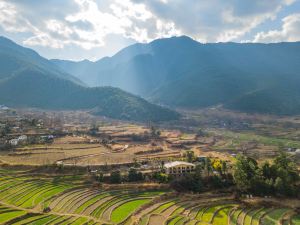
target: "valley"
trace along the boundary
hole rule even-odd
[[[110,52],[111,56],[97,59],[98,51],[106,45],[103,41],[89,39],[74,42],[76,46],[83,44],[85,51],[97,51],[90,56],[96,60],[72,61],[70,54],[67,60],[46,58],[30,48],[23,46],[47,45],[50,37],[35,30],[35,36],[20,43],[0,35],[0,224],[13,225],[183,225],[300,225],[300,95],[299,86],[300,56],[300,42],[257,43],[231,42],[201,43],[185,35],[172,37],[162,35],[158,39],[147,38],[147,44],[130,40],[131,45]],[[59,30],[64,39],[56,42],[54,49],[64,55],[63,45],[75,45],[67,40],[68,35],[81,38],[83,33],[73,33],[55,20],[45,23],[45,29]],[[102,18],[102,14],[96,13],[97,1],[74,1],[83,5],[80,10],[90,9],[93,14]],[[101,27],[101,24],[73,23],[78,16],[68,16],[64,18],[74,27]],[[3,11],[12,16],[18,13],[13,6]],[[134,39],[127,35],[127,27],[120,27],[117,33],[124,30],[127,39]],[[116,13],[123,12],[114,5],[108,6]],[[5,19],[0,10],[0,27]],[[5,8],[8,1],[0,2],[0,8]],[[147,36],[144,29],[134,28],[139,31]],[[163,21],[157,21],[156,26],[162,26]],[[131,27],[131,20],[125,23]],[[146,9],[142,6],[138,11]]]
[[[225,176],[218,172],[215,162],[226,162],[228,174],[232,173],[237,154],[253,157],[262,165],[265,160],[272,161],[278,154],[278,150],[282,150],[298,161],[298,169],[300,168],[299,151],[300,142],[298,133],[299,119],[295,117],[282,117],[258,115],[251,115],[220,109],[209,109],[193,111],[180,111],[182,119],[176,122],[153,123],[149,124],[115,120],[97,116],[85,111],[48,111],[32,109],[6,109],[0,111],[1,121],[0,182],[0,224],[123,224],[148,225],[171,224],[211,224],[215,225],[228,224],[250,225],[255,224],[289,224],[296,225],[300,223],[298,211],[300,204],[299,199],[291,197],[255,196],[247,194],[237,197],[233,186],[215,187],[211,184],[198,194],[177,190],[172,182],[155,178],[156,174],[161,174],[163,164],[174,161],[188,161],[200,166],[203,159],[212,161],[212,176]],[[6,145],[13,139],[18,139],[25,135],[27,140],[20,140],[16,146]],[[143,178],[130,178],[133,167],[137,174],[141,173]],[[112,180],[113,171],[119,171],[121,180]],[[201,175],[205,181],[208,172],[204,169]]]
[[[7,151],[1,150],[1,161],[8,164],[41,165],[60,163],[79,166],[102,166],[108,164],[131,164],[135,162],[153,161],[162,160],[182,159],[187,151],[193,151],[196,156],[205,156],[214,155],[230,161],[236,154],[242,153],[260,160],[271,159],[276,155],[278,150],[283,150],[297,156],[296,150],[300,148],[300,135],[297,131],[300,125],[298,117],[251,116],[226,110],[207,109],[202,111],[186,112],[182,110],[181,114],[185,115],[180,121],[172,122],[143,124],[113,120],[96,116],[83,111],[51,111],[19,110],[16,115],[11,115],[10,111],[3,111],[1,121],[4,127],[6,122],[17,129],[2,139],[3,144],[21,135],[27,135],[28,140],[23,144],[18,145]],[[51,136],[51,141],[42,141],[49,136]],[[28,121],[35,121],[35,125],[30,125]],[[159,135],[152,134],[159,131]]]

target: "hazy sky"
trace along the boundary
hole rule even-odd
[[[9,38],[22,45],[35,49],[43,56],[49,58],[71,59],[76,60],[86,59],[95,60],[105,56],[111,56],[122,48],[137,42],[147,42],[158,38],[183,35],[187,35],[201,42],[225,42],[229,41],[240,42],[265,42],[300,41],[300,0],[0,0],[0,34]]]

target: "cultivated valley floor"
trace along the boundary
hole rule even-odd
[[[295,207],[300,202],[296,200],[284,200],[280,203],[273,199],[253,199],[242,201],[237,201],[229,194],[206,193],[198,195],[178,194],[162,189],[152,190],[148,189],[120,190],[108,190],[89,183],[83,177],[74,175],[54,176],[29,175],[27,171],[17,171],[0,169],[0,224],[32,224],[37,225],[50,224],[123,224],[158,225],[162,224],[193,225],[211,224],[215,225],[232,224],[250,225],[267,224],[287,224],[296,225],[300,224],[300,214],[296,214]]]

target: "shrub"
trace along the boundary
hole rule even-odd
[[[111,172],[110,177],[110,182],[113,183],[118,184],[116,183],[121,183],[121,175],[120,171],[116,170],[118,171],[115,171]]]

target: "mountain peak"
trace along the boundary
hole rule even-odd
[[[185,35],[181,35],[183,36],[174,36],[166,38],[164,38],[156,39],[149,43],[150,44],[160,42],[175,42],[173,41],[178,42],[193,42],[200,43],[196,41],[190,37]]]

